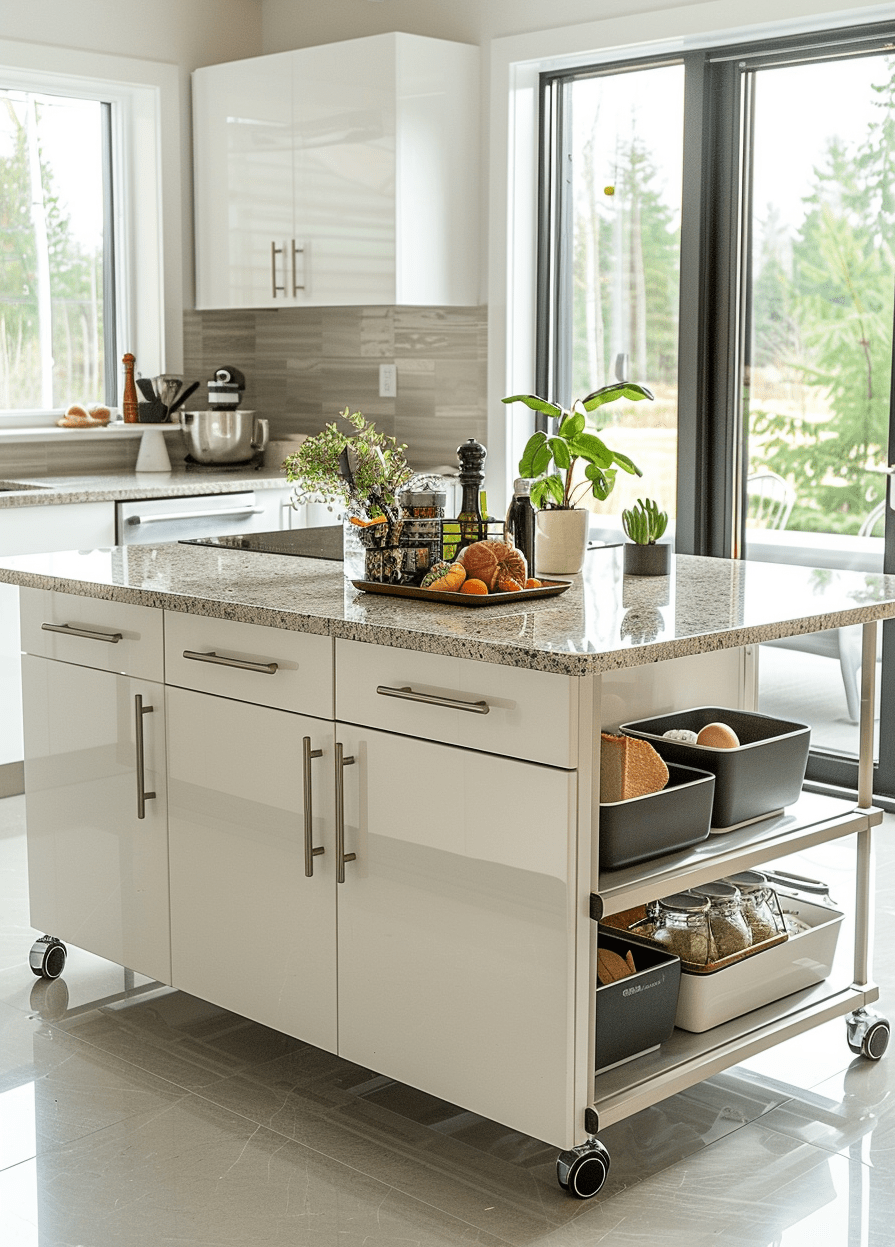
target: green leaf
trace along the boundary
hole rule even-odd
[[[614,457],[612,452],[599,437],[590,433],[582,433],[569,441],[569,448],[573,455],[581,457],[604,468],[608,468],[612,465]]]
[[[548,502],[553,502],[560,506],[564,499],[564,490],[561,478],[556,475],[552,475],[536,483],[532,488],[531,495],[533,504],[537,507],[543,507]]]
[[[653,393],[647,388],[636,383],[627,382],[613,384],[598,389],[580,401],[585,410],[590,412],[607,403],[615,401],[621,398],[637,401],[644,399],[654,399]]]
[[[585,477],[592,482],[592,492],[594,497],[602,502],[611,494],[615,483],[616,473],[614,469],[604,470],[596,464],[590,463],[585,470]]]
[[[618,452],[613,452],[613,461],[627,473],[639,476],[643,475],[642,471],[626,456]]]
[[[562,408],[548,402],[534,395],[514,395],[502,398],[502,402],[506,404],[517,402],[521,402],[531,409],[558,419],[562,414]]]
[[[560,426],[559,431],[560,436],[569,439],[580,433],[584,430],[586,422],[585,417],[579,413],[575,413],[567,416]]]
[[[564,470],[570,467],[572,461],[569,446],[563,438],[559,437],[553,437],[549,439],[549,445],[552,452],[554,462],[559,470]]]
[[[538,449],[533,458],[533,465],[532,477],[538,477],[544,474],[549,467],[552,459],[552,451],[550,446],[546,442]]]
[[[534,433],[527,442],[518,468],[520,476],[527,478],[533,478],[540,475],[544,470],[543,466],[539,471],[535,469],[535,459],[539,451],[546,447],[546,435],[540,431]]]

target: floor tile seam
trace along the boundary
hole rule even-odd
[[[461,1217],[449,1209],[440,1207],[384,1180],[380,1177],[342,1159],[283,1132],[270,1124],[259,1122],[238,1110],[209,1099],[197,1091],[191,1095],[211,1106],[240,1118],[248,1124],[277,1135],[287,1143],[297,1146],[331,1163],[335,1163],[369,1180],[374,1181],[403,1198],[411,1199],[422,1207],[429,1208],[491,1238],[505,1247],[526,1247],[526,1245],[502,1237],[486,1227]],[[547,1217],[544,1233],[551,1233],[569,1222],[554,1224]]]
[[[32,1155],[21,1157],[7,1165],[0,1165],[0,1176],[22,1164],[27,1164],[37,1159],[39,1149],[36,1149]]]
[[[96,1053],[127,1066],[145,1077],[154,1079],[169,1086],[179,1093],[178,1100],[193,1093],[192,1089],[184,1086],[162,1075],[157,1074],[132,1060],[111,1051],[79,1035],[62,1028],[50,1025],[50,1029],[57,1034],[73,1040]],[[227,1076],[225,1075],[214,1081],[223,1081]],[[67,1057],[60,1064],[66,1063],[72,1057]]]
[[[770,1124],[763,1124],[762,1128],[791,1142],[795,1142],[801,1145],[810,1147],[829,1156],[840,1156],[851,1162],[856,1159],[847,1152],[848,1144],[844,1144],[838,1147],[827,1146],[822,1143],[808,1140],[795,1133],[791,1134]],[[870,1169],[874,1169],[873,1164],[862,1159],[858,1162]]]

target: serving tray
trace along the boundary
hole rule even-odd
[[[399,585],[363,580],[352,580],[352,584],[361,591],[428,601],[440,602],[469,607],[484,607],[540,598],[556,596],[571,588],[571,582],[543,581],[540,587],[515,591],[490,593],[486,595],[466,594],[459,592],[432,590],[409,585]]]

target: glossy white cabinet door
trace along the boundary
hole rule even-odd
[[[159,684],[28,655],[22,659],[24,698],[26,805],[32,926],[165,983],[170,983],[164,686]],[[145,802],[145,817],[139,818],[139,751],[137,733],[137,697],[142,698],[144,791],[156,794]]]
[[[295,239],[306,250],[297,260],[299,283],[305,283],[297,301],[315,305],[386,304],[395,303],[395,36],[387,35],[297,50],[293,54],[296,154],[295,177]]]
[[[169,820],[171,875],[172,970],[174,986],[330,1051],[336,1051],[336,907],[333,844],[333,736],[330,722],[178,688],[169,688]],[[303,740],[323,754],[310,760],[313,846],[325,852],[312,858],[312,877],[306,875],[304,817]]]
[[[575,848],[576,774],[337,723],[336,739],[355,762],[344,769],[345,851],[357,857],[345,863],[345,882],[339,886],[339,1055],[539,1138],[559,1140],[572,1136],[571,1086],[574,1066]]]
[[[193,73],[193,87],[197,308],[264,307],[293,304],[290,255],[293,232],[293,178],[292,69],[291,52],[203,68]],[[279,251],[272,256],[272,243]]]

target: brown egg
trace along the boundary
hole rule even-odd
[[[726,724],[719,722],[715,722],[707,725],[701,729],[697,736],[697,744],[715,748],[722,748],[729,749],[739,747],[740,742],[735,732]]]

